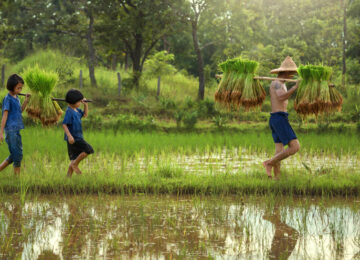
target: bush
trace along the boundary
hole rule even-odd
[[[198,105],[198,112],[200,117],[211,117],[215,115],[216,115],[217,112],[215,108],[215,102],[211,100],[207,99],[204,100],[199,102]]]
[[[176,108],[176,105],[174,100],[162,97],[160,97],[160,101],[159,99],[161,105],[163,109],[172,109]]]
[[[191,97],[187,96],[184,100],[184,108],[187,109],[191,109],[195,107],[195,103]]]
[[[187,129],[193,129],[195,126],[197,122],[198,118],[198,114],[195,110],[194,112],[187,112],[184,114],[183,121],[184,124]]]
[[[141,119],[133,115],[120,115],[111,126],[115,134],[119,131],[122,130],[141,130],[139,131],[152,130],[156,128],[156,126],[155,121],[153,117],[149,116],[144,119]]]
[[[180,128],[181,126],[181,122],[183,118],[184,113],[181,111],[177,111],[174,113],[174,117],[176,122],[177,128]]]
[[[217,115],[219,116],[213,117],[212,121],[215,125],[216,126],[219,128],[221,128],[225,127],[228,122],[227,118],[221,116],[221,115]]]
[[[349,75],[348,82],[352,84],[359,84],[360,82],[360,72],[359,74],[360,68],[360,64],[358,60],[354,59],[348,59],[347,62],[347,74]]]
[[[95,113],[90,113],[86,120],[85,119],[82,123],[84,127],[85,128],[93,130],[101,130],[103,126],[104,122],[103,121],[103,117],[99,115],[93,114]]]

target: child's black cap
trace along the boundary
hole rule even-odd
[[[84,98],[83,94],[78,90],[74,89],[70,89],[67,93],[65,98],[66,102],[70,104],[74,104],[76,103]]]

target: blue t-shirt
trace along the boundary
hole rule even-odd
[[[5,131],[17,131],[21,129],[24,129],[24,126],[22,118],[22,113],[20,101],[18,97],[13,97],[12,95],[8,94],[7,94],[3,100],[2,107],[2,113],[3,115],[4,111],[8,111],[8,116],[5,127]]]
[[[83,139],[83,137],[81,119],[83,117],[84,113],[82,110],[77,108],[76,111],[72,108],[68,107],[65,114],[64,121],[63,119],[63,124],[66,124],[71,134],[75,140]],[[68,140],[67,136],[68,135],[64,134],[64,140]]]

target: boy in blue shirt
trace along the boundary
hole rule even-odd
[[[17,74],[12,74],[8,79],[7,84],[7,88],[9,92],[3,100],[2,107],[2,116],[0,132],[0,141],[2,142],[4,138],[4,129],[6,135],[5,139],[8,145],[10,156],[6,159],[0,164],[0,171],[6,168],[9,164],[13,163],[14,169],[14,174],[19,176],[20,172],[21,163],[23,156],[22,142],[20,132],[21,129],[24,129],[24,125],[22,119],[22,113],[25,109],[28,103],[30,95],[28,93],[22,107],[19,99],[17,95],[21,92],[24,84],[24,80]]]
[[[82,173],[78,167],[79,163],[90,154],[94,153],[94,151],[90,144],[85,141],[83,137],[81,119],[83,117],[87,117],[88,113],[88,105],[85,99],[80,91],[72,89],[67,92],[65,99],[68,105],[63,122],[63,128],[65,133],[64,138],[67,142],[68,154],[71,162],[68,169],[67,176],[71,177],[74,171],[78,174]],[[79,108],[82,103],[84,106],[84,112]]]

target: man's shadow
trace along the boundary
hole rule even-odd
[[[275,205],[273,212],[268,211],[264,213],[263,219],[269,221],[274,225],[275,229],[275,233],[272,242],[270,251],[268,257],[271,259],[287,259],[292,253],[296,245],[299,236],[299,232],[285,223],[281,221],[280,210],[278,205]]]

